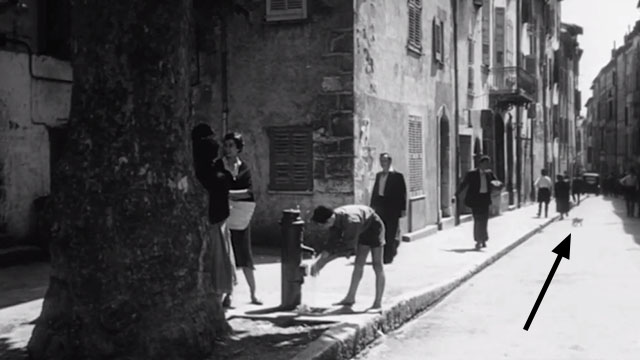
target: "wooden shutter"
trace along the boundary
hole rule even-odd
[[[444,22],[441,20],[438,21],[439,27],[439,32],[438,34],[440,38],[439,42],[440,46],[441,61],[443,65],[444,63],[445,45],[444,26]]]
[[[306,19],[307,17],[307,4],[308,0],[266,0],[266,17],[267,21],[297,20]]]
[[[436,62],[441,63],[443,62],[441,38],[441,29],[440,22],[436,17],[433,20],[432,28],[433,48],[434,58]]]
[[[420,117],[410,116],[408,124],[408,136],[409,168],[409,191],[411,197],[419,196],[424,194],[424,165],[423,156],[424,148],[423,143],[422,120]]]
[[[505,66],[509,67],[514,65],[513,62],[514,56],[515,34],[515,30],[513,24],[511,20],[506,20],[505,41]],[[516,56],[520,56],[517,53]]]
[[[269,129],[270,145],[270,189],[280,191],[309,191],[313,188],[312,149],[312,134],[310,129],[302,127],[275,127]]]
[[[420,53],[422,49],[422,26],[421,19],[422,11],[421,0],[408,0],[408,36],[407,49]]]
[[[504,66],[504,58],[505,36],[505,8],[499,7],[501,8],[495,8],[495,17],[494,40],[495,48],[496,52],[495,57],[496,66],[500,67]]]
[[[484,6],[482,10],[482,64],[488,67],[490,66],[491,39],[490,34],[490,14],[491,6]]]

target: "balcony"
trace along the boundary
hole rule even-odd
[[[522,105],[536,101],[537,85],[536,78],[530,73],[523,68],[515,67],[504,67],[500,68],[491,68],[490,95],[491,103],[499,106],[518,105]]]

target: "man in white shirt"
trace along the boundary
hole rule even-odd
[[[541,216],[542,204],[544,203],[545,207],[544,210],[546,219],[548,216],[548,207],[550,200],[551,194],[553,187],[553,183],[551,179],[547,174],[548,174],[546,169],[541,169],[541,176],[536,180],[534,185],[538,191],[537,196],[537,200],[539,205],[538,210],[537,216],[540,217]]]

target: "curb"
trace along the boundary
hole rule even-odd
[[[353,324],[345,323],[339,324],[329,329],[294,357],[293,360],[330,360],[351,359],[379,337],[398,328],[437,302],[459,286],[502,257],[557,220],[561,216],[555,215],[526,233],[517,240],[488,258],[465,269],[452,278],[434,286],[424,288],[412,294],[407,294],[405,300],[401,300],[379,315],[363,324]]]

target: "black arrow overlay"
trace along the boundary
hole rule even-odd
[[[557,247],[552,250],[552,252],[557,254],[557,257],[545,282],[524,327],[527,332],[534,318],[544,296],[563,257],[569,260],[570,256],[571,238],[571,234],[569,234]]]

